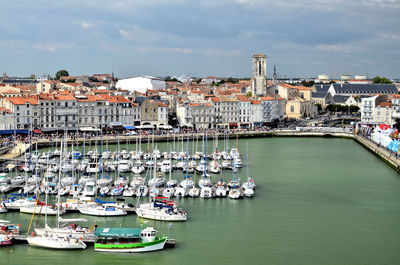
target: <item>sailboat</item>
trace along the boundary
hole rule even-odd
[[[214,196],[214,189],[212,186],[211,178],[208,176],[207,175],[206,171],[206,167],[207,147],[207,134],[205,137],[205,144],[204,163],[204,169],[203,176],[199,181],[199,187],[201,187],[200,194],[199,196],[202,198],[213,198]]]
[[[250,177],[249,172],[248,165],[249,167],[248,156],[248,142],[247,144],[247,166],[246,164],[247,172],[247,180],[243,183],[242,188],[243,188],[243,192],[244,196],[249,197],[253,197],[254,195],[254,189],[256,186],[254,180]]]
[[[47,213],[45,216],[45,230],[43,235],[35,235],[34,231],[30,236],[29,233],[30,228],[34,215],[33,213],[31,220],[30,226],[29,225],[28,232],[27,241],[30,246],[46,248],[67,250],[65,249],[86,249],[86,244],[79,238],[73,238],[68,235],[62,235],[50,233],[47,229],[49,228],[47,224]],[[57,199],[58,203],[57,204],[57,228],[59,228],[60,212],[60,196],[58,193]],[[61,144],[61,151],[63,146],[63,141]],[[47,203],[47,193],[46,195],[46,205]],[[38,203],[39,196],[37,200]],[[60,176],[58,179],[60,180]]]

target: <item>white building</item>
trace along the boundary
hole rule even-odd
[[[259,100],[253,100],[251,101],[250,110],[250,122],[253,128],[262,124],[263,122],[263,106]]]
[[[250,123],[251,104],[250,100],[245,96],[243,95],[236,95],[237,99],[239,102],[239,119],[240,127],[243,128],[250,128],[251,122]]]
[[[137,91],[141,93],[146,93],[147,90],[161,90],[166,88],[166,84],[164,80],[157,78],[146,76],[144,77],[136,77],[124,79],[119,80],[116,84],[116,88],[118,89],[127,90],[131,92]]]
[[[363,98],[362,97],[361,110],[361,122],[364,123],[373,123],[375,106],[375,101],[378,96],[371,96],[373,97]]]

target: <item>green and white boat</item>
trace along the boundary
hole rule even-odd
[[[156,236],[156,230],[152,227],[148,227],[144,229],[138,228],[97,228],[95,232],[95,240],[94,247],[95,251],[111,252],[132,253],[146,252],[159,250],[163,249],[167,239],[167,237],[163,236]]]

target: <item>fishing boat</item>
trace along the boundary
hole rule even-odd
[[[162,236],[156,236],[157,231],[152,227],[146,227],[145,229],[137,228],[98,228],[95,233],[96,238],[95,239],[94,247],[95,251],[111,252],[134,253],[146,252],[159,250],[163,249],[166,241],[168,237]]]

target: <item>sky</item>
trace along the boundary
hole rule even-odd
[[[267,55],[267,77],[271,78],[274,64],[279,77],[315,77],[323,72],[333,78],[334,72],[339,76],[345,73],[352,75],[385,76],[391,78],[400,78],[400,0],[192,0],[70,0],[66,1],[44,0],[3,0],[0,12],[0,71],[11,76],[26,76],[32,74],[48,74],[54,76],[59,69],[66,69],[72,75],[103,73],[114,73],[118,78],[143,75],[160,76],[187,76],[248,77],[252,76],[251,55],[260,53]]]

